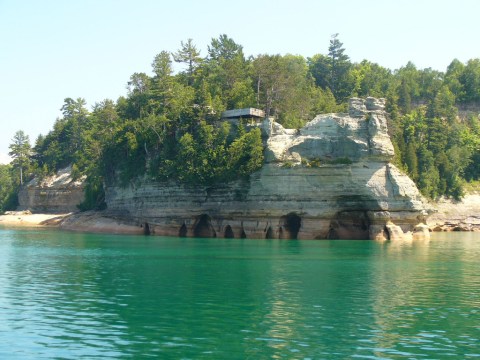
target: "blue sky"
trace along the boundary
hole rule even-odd
[[[178,49],[181,41],[191,37],[204,56],[212,38],[224,33],[243,46],[246,55],[290,53],[308,57],[318,53],[326,54],[331,34],[337,33],[352,61],[357,62],[367,59],[394,70],[411,61],[419,68],[430,67],[444,71],[454,57],[464,62],[480,56],[478,16],[480,12],[480,0],[435,1],[427,0],[399,0],[395,1],[307,0],[284,1],[248,0],[230,2],[223,0],[173,0],[169,1],[137,0],[133,1],[111,0],[56,1],[52,0],[0,0],[0,140],[0,162],[8,151],[8,147],[16,130],[24,130],[30,137],[32,144],[38,135],[48,133],[59,115],[64,98],[84,97],[89,107],[106,98],[115,100],[126,93],[126,83],[134,72],[150,72],[150,65],[155,55],[163,50],[174,51]]]

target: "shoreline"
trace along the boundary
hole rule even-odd
[[[116,234],[141,235],[145,234],[145,230],[137,224],[129,223],[123,219],[114,217],[108,214],[104,211],[94,211],[67,213],[63,214],[53,213],[32,213],[28,211],[18,211],[8,212],[4,215],[0,215],[0,227],[9,228],[58,228],[71,231],[82,232]],[[453,231],[480,232],[480,193],[475,192],[467,195],[460,201],[455,201],[448,199],[441,199],[437,202],[432,204],[436,211],[428,217],[426,225],[431,232],[446,232]]]
[[[67,217],[73,215],[73,213],[58,214],[40,213],[32,213],[29,211],[7,211],[4,215],[0,215],[0,226],[16,228],[14,227],[59,227],[63,220]]]
[[[461,231],[480,232],[480,193],[476,192],[473,192],[466,195],[462,200],[458,201],[443,198],[432,204],[436,211],[427,218],[427,224],[431,231],[435,232],[448,231]]]
[[[61,214],[37,213],[32,213],[28,211],[10,211],[3,215],[0,215],[0,227],[7,228],[57,228],[70,231],[81,232],[116,234],[124,234],[139,235],[144,234],[143,228],[134,225],[128,224],[112,217],[107,216],[102,212],[96,212],[92,211]]]

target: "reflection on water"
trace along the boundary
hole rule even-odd
[[[480,282],[479,271],[480,241],[475,234],[438,234],[429,242],[378,243],[367,241],[315,241],[204,239],[189,239],[92,235],[42,231],[20,231],[0,230],[0,358],[17,359],[139,358],[232,359],[342,359],[351,357],[377,359],[394,358],[480,358]]]

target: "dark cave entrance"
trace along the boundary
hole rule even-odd
[[[240,238],[243,239],[247,238],[247,236],[244,229],[242,227],[242,229],[241,233]]]
[[[202,214],[201,216],[197,218],[197,221],[195,225],[193,233],[194,237],[205,238],[211,238],[216,237],[216,233],[211,223],[211,218],[206,214]]]
[[[273,231],[271,227],[272,226],[269,226],[266,232],[265,239],[273,239]]]
[[[179,237],[186,237],[187,235],[187,228],[185,223],[184,223],[179,230]]]
[[[359,240],[365,240],[370,238],[369,227],[370,229],[370,220],[366,211],[360,211],[342,211],[337,213],[334,219],[332,219],[327,237],[329,239],[337,239],[348,240],[352,239]]]
[[[282,231],[281,238],[292,239],[297,239],[301,226],[301,217],[297,215],[298,214],[292,212],[286,215],[281,218],[282,222],[282,227],[285,231]]]
[[[225,229],[224,236],[224,238],[234,238],[234,233],[230,225],[227,225]]]
[[[151,232],[150,227],[148,223],[144,223],[144,235],[151,235]]]

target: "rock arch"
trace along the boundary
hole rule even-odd
[[[334,219],[332,219],[327,237],[329,239],[337,239],[348,240],[350,239],[361,240],[370,239],[369,229],[371,224],[366,211],[341,211],[336,214]]]
[[[144,235],[151,235],[151,231],[150,226],[147,222],[145,222],[143,227],[144,229]]]
[[[265,239],[273,239],[274,237],[273,231],[271,226],[269,226],[266,231]]]
[[[194,237],[207,238],[216,237],[216,233],[211,223],[211,218],[207,214],[203,214],[198,217],[194,226],[193,233]]]
[[[234,233],[231,226],[229,225],[228,224],[225,228],[224,233],[224,238],[234,238]]]
[[[186,237],[187,235],[187,228],[185,223],[183,223],[179,230],[179,237]]]
[[[281,218],[281,225],[280,229],[282,229],[281,238],[292,239],[297,239],[301,226],[301,218],[297,213],[291,212]]]

